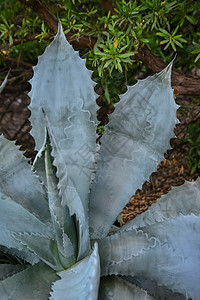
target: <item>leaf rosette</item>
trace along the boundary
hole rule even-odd
[[[1,159],[0,166],[0,223],[1,227],[0,244],[1,251],[17,257],[20,263],[25,260],[26,264],[0,264],[0,289],[2,299],[49,299],[53,300],[70,299],[80,300],[133,299],[184,299],[189,297],[199,300],[200,264],[199,254],[200,242],[198,233],[200,229],[200,180],[191,183],[187,182],[182,186],[174,188],[167,195],[163,196],[145,212],[119,229],[113,228],[113,223],[128,200],[149,177],[170,147],[170,139],[174,137],[173,129],[177,123],[176,112],[178,107],[174,101],[170,80],[172,63],[161,72],[138,82],[135,86],[128,87],[127,92],[121,96],[102,138],[100,148],[96,144],[96,110],[95,101],[97,97],[94,91],[95,84],[91,79],[91,72],[85,67],[85,63],[68,43],[59,23],[58,32],[54,40],[39,59],[31,82],[30,103],[32,129],[31,133],[35,140],[37,153],[32,168],[14,143],[0,136]]]

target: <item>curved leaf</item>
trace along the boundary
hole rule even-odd
[[[0,191],[4,193],[5,195],[11,197],[15,201],[20,204],[25,208],[42,220],[48,223],[50,219],[49,211],[48,206],[48,202],[46,201],[44,193],[38,179],[34,175],[31,171],[31,167],[28,163],[28,160],[24,157],[22,153],[14,143],[13,141],[8,141],[2,134],[0,137]]]
[[[36,142],[36,147],[39,151],[43,145],[45,138],[45,126],[44,114],[48,123],[48,129],[51,140],[53,150],[52,154],[57,171],[57,175],[59,182],[58,186],[63,206],[67,204],[71,215],[75,214],[79,225],[78,230],[81,239],[79,253],[79,259],[85,256],[88,252],[90,247],[89,243],[88,216],[88,199],[89,189],[92,177],[94,158],[94,154],[96,146],[96,114],[95,103],[96,95],[94,91],[94,87],[95,83],[91,80],[91,72],[86,69],[84,60],[81,60],[79,56],[68,43],[62,30],[61,24],[59,23],[58,32],[54,40],[39,59],[38,64],[34,69],[34,76],[31,80],[32,88],[30,93],[31,101],[30,108],[31,112],[32,134]]]
[[[33,215],[8,197],[4,195],[0,194],[0,226],[1,230],[0,241],[0,245],[4,246],[8,248],[13,248],[22,251],[21,254],[24,259],[27,259],[23,252],[27,252],[27,258],[32,260],[35,257],[30,257],[29,253],[33,255],[34,254],[44,261],[57,271],[63,269],[58,253],[57,245],[55,241],[54,233],[51,228],[48,227]],[[12,253],[15,254],[15,251]]]
[[[45,152],[45,167],[47,187],[49,207],[52,219],[52,221],[55,232],[58,248],[60,259],[64,267],[66,268],[70,266],[74,263],[77,256],[76,249],[77,251],[77,239],[75,226],[72,219],[69,214],[68,207],[61,207],[61,199],[58,192],[57,185],[57,179],[54,173],[51,162],[50,151],[48,142],[47,141]]]
[[[18,250],[15,248],[9,248],[1,245],[0,248],[1,251],[6,255],[6,254],[11,255],[18,259],[23,260],[33,265],[37,263],[41,261],[40,260],[38,256],[36,254],[29,251],[27,253],[27,249],[23,250]]]
[[[53,270],[43,263],[38,263],[38,264],[30,267],[25,270],[14,275],[0,282],[0,291],[1,299],[24,300],[28,299],[35,300],[44,299],[48,299],[50,293],[52,282],[56,281],[59,278]]]
[[[61,278],[61,279],[55,282],[52,287],[53,291],[51,294],[50,300],[65,300],[67,294],[67,299],[82,300],[97,300],[98,291],[100,275],[100,265],[99,261],[98,248],[96,243],[94,246],[93,252],[72,267],[68,269],[61,272],[57,273]]]
[[[109,276],[101,278],[99,291],[99,295],[98,300],[120,300],[122,299],[127,300],[151,300],[155,299],[155,298],[147,294],[147,292],[136,286],[116,276]]]
[[[15,233],[13,234],[16,240],[20,242],[20,246],[21,245],[27,250],[25,251],[30,251],[37,255],[40,259],[56,271],[61,271],[65,267],[60,257],[57,244],[55,239],[53,239],[47,236],[36,233],[32,233],[30,234],[26,232],[22,232],[24,233]],[[71,256],[71,253],[68,254]]]
[[[34,76],[30,81],[32,88],[29,94],[31,98],[31,103],[29,107],[31,111],[32,134],[36,142],[36,149],[39,150],[42,148],[45,137],[45,126],[44,113],[48,117],[54,136],[56,136],[57,140],[64,142],[68,134],[68,126],[71,127],[73,119],[79,112],[83,118],[85,111],[89,123],[96,120],[96,116],[95,103],[96,95],[93,88],[95,84],[91,79],[91,73],[85,66],[85,61],[79,57],[78,52],[73,50],[72,46],[68,43],[62,29],[61,23],[59,23],[58,32],[54,40],[46,49],[43,55],[38,58],[38,64],[34,68]],[[85,119],[83,126],[87,123]],[[76,131],[76,135],[78,135],[79,131]],[[95,132],[91,132],[92,136]]]
[[[45,142],[47,143],[41,149],[34,160],[33,167],[34,172],[38,175],[40,180],[44,186],[47,196],[49,204],[49,208],[51,215],[53,226],[55,230],[58,249],[63,264],[66,268],[70,266],[77,256],[77,237],[75,225],[73,219],[70,217],[68,207],[63,207],[61,204],[61,198],[59,195],[57,187],[57,178],[55,174],[55,171],[51,163],[51,158],[49,146],[49,142]]]
[[[114,235],[108,236],[98,241],[99,247],[99,251],[101,266],[101,275],[113,275],[108,271],[115,268],[115,265],[119,264],[119,265],[132,260],[136,256],[137,256],[144,251],[156,246],[156,238],[149,238],[147,234],[140,231],[134,230],[130,230],[122,233],[115,233]],[[119,274],[114,272],[113,274]]]
[[[8,197],[0,193],[0,225],[1,231],[0,240],[0,244],[10,248],[15,248],[15,247],[19,250],[24,250],[20,248],[19,244],[14,237],[13,234],[18,232],[21,233],[25,232],[30,233],[36,233],[53,238],[54,236],[52,229],[48,227],[33,215],[25,209],[20,205],[12,200]]]
[[[120,228],[121,232],[125,230],[136,228],[142,228],[148,225],[151,225],[156,223],[161,222],[169,218],[175,218],[181,214],[185,215],[189,215],[193,213],[198,216],[200,215],[200,178],[193,182],[186,182],[182,185],[178,187],[172,187],[172,190],[167,194],[162,196],[158,199],[156,203],[152,204],[152,206],[148,208],[148,210],[141,214],[136,216],[135,218]]]
[[[200,282],[200,275],[199,271],[200,267],[200,255],[199,257],[200,241],[199,235],[200,227],[200,218],[192,214],[191,215],[185,216],[181,215],[174,219],[171,218],[159,223],[147,226],[143,229],[149,234],[149,238],[157,238],[157,242],[156,246],[142,251],[139,255],[130,257],[129,259],[123,259],[123,254],[120,248],[111,251],[106,263],[106,257],[102,263],[102,274],[107,275],[112,274],[129,275],[150,280],[156,281],[158,285],[163,285],[175,292],[178,292],[194,299],[199,299],[200,291],[200,287],[198,283]],[[132,247],[134,247],[134,239],[132,239]],[[126,243],[131,246],[129,241]],[[123,232],[132,232],[132,230]],[[119,253],[121,253],[121,257],[119,257]],[[122,244],[125,244],[124,239]]]
[[[155,299],[176,300],[186,300],[186,299],[185,295],[178,293],[173,292],[165,287],[166,286],[161,286],[159,285],[155,282],[151,280],[147,280],[139,278],[128,276],[123,276],[122,278],[127,281],[133,284],[138,286],[143,289],[148,291],[149,294],[155,297],[157,298]]]
[[[176,253],[176,254],[180,253],[185,259],[191,256],[191,252],[194,260],[200,267],[200,258],[199,253],[200,239],[199,234],[200,222],[200,218],[193,214],[185,216],[181,215],[174,219],[168,219],[162,222],[151,225],[146,226],[143,230],[149,237],[156,237],[159,241],[161,245],[167,245],[173,249]]]
[[[59,180],[58,185],[59,195],[62,200],[61,203],[61,207],[69,209],[70,214],[71,216],[76,215],[76,220],[77,228],[78,254],[77,256],[79,260],[87,254],[90,248],[89,232],[88,219],[88,200],[86,197],[84,201],[84,199],[80,197],[73,183],[63,162],[65,162],[64,158],[63,158],[58,146],[51,132],[48,130],[50,134],[50,138],[52,149],[52,156],[55,158],[54,163],[55,167],[60,164],[59,175],[58,172],[58,167],[56,174],[58,178],[62,178],[62,180]],[[57,159],[59,162],[58,164],[56,163]]]
[[[9,277],[14,275],[15,274],[24,270],[28,267],[29,267],[29,265],[11,264],[0,264],[0,280],[4,280]]]
[[[112,115],[101,140],[101,147],[99,153],[98,169],[96,175],[91,191],[90,198],[90,219],[91,235],[93,239],[98,239],[107,235],[116,218],[130,198],[135,192],[148,179],[152,172],[156,170],[158,163],[164,158],[163,154],[170,148],[169,140],[174,136],[173,130],[177,122],[176,115],[177,106],[174,101],[173,92],[170,81],[171,71],[171,64],[161,72],[153,76],[138,82],[135,86],[129,87],[127,92],[121,96],[120,102],[116,104],[116,109]]]

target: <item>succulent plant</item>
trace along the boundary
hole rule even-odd
[[[164,154],[170,147],[170,139],[174,137],[173,130],[178,121],[176,117],[177,106],[174,100],[170,79],[172,63],[161,72],[138,82],[135,86],[130,86],[125,94],[121,95],[101,140],[101,145],[96,144],[96,95],[90,71],[86,69],[85,63],[67,42],[60,23],[58,33],[39,60],[31,80],[30,103],[32,131],[38,153],[32,167],[14,142],[6,140],[4,136],[0,136],[0,229],[0,252],[16,257],[18,263],[0,263],[0,291],[1,299],[41,300],[46,299],[54,300],[71,299],[75,300],[144,299],[200,299],[200,236],[200,181],[191,182],[172,189],[167,195],[163,196],[145,212],[120,228],[113,226],[115,220],[129,199],[151,174],[162,159]]]

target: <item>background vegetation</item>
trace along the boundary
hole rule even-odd
[[[75,0],[69,1],[65,0],[21,1],[12,0],[8,1],[1,0],[0,5],[1,14],[0,19],[0,64],[2,80],[12,62],[11,74],[18,78],[23,75],[22,69],[27,71],[33,65],[37,63],[37,58],[54,37],[56,31],[58,16],[61,21],[69,42],[75,47],[86,60],[87,67],[93,71],[93,80],[97,82],[96,88],[99,95],[98,103],[101,107],[97,114],[100,122],[99,132],[103,133],[103,127],[108,121],[108,114],[113,111],[113,103],[119,101],[118,95],[126,91],[126,86],[135,83],[137,79],[159,71],[176,56],[172,79],[172,83],[176,94],[192,98],[191,103],[199,104],[200,90],[200,35],[199,29],[200,25],[200,15],[199,0],[189,0],[167,1],[151,0],[129,1],[121,0],[115,1],[97,0],[83,1]],[[188,141],[195,150],[188,153],[188,159],[190,163],[192,172],[196,171],[200,165],[199,129],[199,121],[194,121],[188,131]]]

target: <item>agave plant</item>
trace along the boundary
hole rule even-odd
[[[163,158],[163,154],[170,148],[169,140],[174,136],[173,129],[177,122],[176,115],[177,106],[174,101],[170,80],[172,63],[161,72],[138,82],[135,86],[129,87],[118,103],[102,138],[100,147],[96,145],[96,111],[94,85],[90,71],[86,69],[85,63],[67,42],[60,24],[58,32],[54,40],[39,59],[38,64],[34,69],[34,75],[31,81],[30,103],[32,130],[38,152],[32,167],[13,142],[6,140],[4,136],[0,136],[0,228],[0,251],[17,258],[18,263],[0,264],[0,291],[1,299],[41,300],[46,299],[54,300],[71,299],[75,300],[140,299],[183,299],[187,298],[200,299],[200,237],[200,180],[174,188],[168,195],[163,196],[145,212],[119,229],[112,225],[128,200],[150,175]]]

